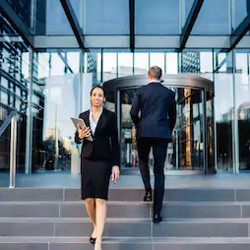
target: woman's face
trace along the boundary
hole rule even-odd
[[[93,106],[98,107],[102,106],[102,105],[105,100],[104,94],[102,89],[98,88],[96,88],[92,91],[92,95],[90,97],[91,102]]]

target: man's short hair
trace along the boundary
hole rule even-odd
[[[155,79],[159,80],[161,78],[162,74],[162,69],[160,67],[156,66],[152,66],[148,71],[148,74],[151,79]]]

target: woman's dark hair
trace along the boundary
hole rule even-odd
[[[95,86],[91,89],[90,94],[91,97],[92,95],[92,94],[94,90],[94,89],[98,88],[102,90],[103,92],[104,97],[106,98],[106,91],[102,86],[98,85],[96,86]]]

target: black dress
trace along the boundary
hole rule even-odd
[[[108,200],[108,190],[112,168],[113,165],[119,165],[120,157],[119,152],[120,152],[119,148],[118,137],[115,114],[112,112],[104,109],[98,121],[95,132],[92,136],[94,140],[91,142],[84,139],[82,143],[76,131],[75,138],[75,142],[78,144],[83,143],[81,155],[81,199],[92,198],[98,198]],[[90,127],[89,116],[89,110],[80,114],[79,117],[83,119],[86,125],[86,126]]]

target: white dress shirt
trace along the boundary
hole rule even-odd
[[[97,120],[94,120],[92,114],[93,114],[91,108],[90,109],[89,117],[90,125],[91,130],[93,135],[95,134],[96,127],[101,115],[103,111],[103,106],[100,113],[100,114]]]

